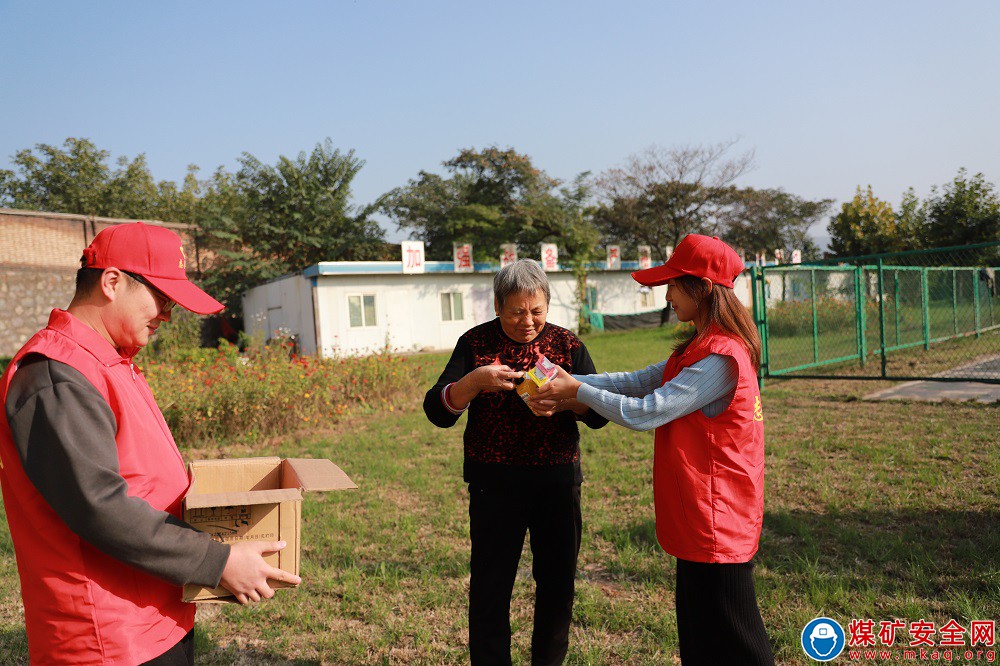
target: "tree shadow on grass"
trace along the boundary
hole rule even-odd
[[[290,658],[273,651],[230,645],[223,648],[196,629],[196,641],[195,660],[196,664],[255,665],[316,666],[321,661]],[[29,664],[28,647],[26,631],[22,628],[0,631],[0,663],[4,666],[25,666]]]
[[[833,573],[847,584],[862,586],[877,585],[884,594],[903,594],[916,590],[937,599],[947,594],[1000,603],[1000,512],[939,510],[925,510],[814,513],[802,511],[772,511],[765,514],[763,539],[756,561],[781,575],[820,576]]]
[[[649,550],[656,551],[660,548],[657,539],[654,519],[650,518],[638,521],[626,526],[608,525],[595,529],[594,534],[609,542],[618,548],[631,547],[640,550]]]
[[[915,593],[929,599],[942,600],[947,596],[973,599],[985,605],[1000,606],[1000,511],[929,510],[812,513],[805,511],[769,511],[765,513],[763,535],[755,561],[794,588],[821,579],[833,580],[842,588],[878,588],[881,595],[902,596]],[[619,549],[651,550],[656,543],[654,522],[651,518],[618,528],[608,528],[597,533]],[[642,579],[650,574],[640,560],[622,558],[619,573],[629,578]]]

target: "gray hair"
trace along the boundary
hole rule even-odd
[[[544,293],[546,304],[550,302],[550,288],[546,275],[538,263],[531,259],[520,259],[515,262],[506,266],[496,273],[493,282],[493,288],[498,307],[502,309],[506,299],[516,294],[527,294],[534,295],[540,288]]]

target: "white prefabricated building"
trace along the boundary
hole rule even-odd
[[[243,296],[244,326],[247,334],[269,338],[297,336],[302,353],[327,357],[368,353],[387,347],[397,351],[452,350],[459,336],[472,327],[495,318],[492,287],[496,266],[476,264],[474,272],[455,272],[453,262],[426,262],[425,273],[404,274],[402,261],[390,262],[323,262],[248,290]],[[622,262],[622,270],[594,270],[587,273],[588,294],[594,309],[606,315],[623,315],[659,311],[664,307],[666,287],[644,288],[631,279],[631,271],[638,269],[637,262]],[[576,331],[580,305],[576,295],[576,278],[570,270],[547,272],[552,297],[547,321]],[[736,282],[736,292],[744,303],[750,304],[749,280],[745,272]]]

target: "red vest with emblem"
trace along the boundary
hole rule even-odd
[[[95,548],[72,532],[41,496],[24,473],[6,418],[0,420],[0,483],[19,570],[31,661],[35,663],[137,664],[161,655],[193,628],[195,607],[181,601],[181,588],[118,561]],[[117,423],[116,443],[121,476],[127,481],[129,495],[147,501],[152,507],[181,518],[181,501],[189,484],[185,466],[146,381],[134,365],[99,334],[65,311],[53,310],[47,327],[32,337],[11,362],[0,383],[0,404],[5,404],[9,385],[22,357],[34,352],[72,367],[83,374],[108,401]]]
[[[733,358],[740,369],[734,398],[726,410],[714,418],[707,417],[700,409],[655,429],[654,498],[658,541],[666,552],[680,559],[706,563],[740,563],[749,561],[757,551],[763,518],[764,460],[763,418],[756,375],[743,341],[710,329],[707,335],[689,345],[682,354],[670,356],[664,372],[663,383],[670,381],[683,369],[713,353]]]

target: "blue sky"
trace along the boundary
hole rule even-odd
[[[903,0],[852,2],[438,2],[330,1],[322,2],[57,2],[0,0],[0,168],[8,168],[14,151],[41,143],[61,144],[68,136],[89,138],[114,156],[145,154],[156,179],[180,180],[191,162],[207,174],[220,165],[232,170],[244,150],[271,164],[279,154],[294,156],[328,137],[342,150],[352,149],[367,163],[355,181],[355,203],[366,203],[424,170],[436,170],[462,147],[511,146],[550,174],[568,180],[581,171],[601,172],[650,145],[708,144],[739,137],[738,149],[756,151],[756,169],[739,182],[747,186],[781,188],[807,198],[851,199],[857,185],[873,185],[876,194],[897,206],[904,190],[912,185],[920,196],[951,180],[961,166],[1000,184],[1000,3],[990,0],[949,3]],[[821,243],[826,239],[825,221],[812,230]],[[390,239],[401,238],[390,223]]]

